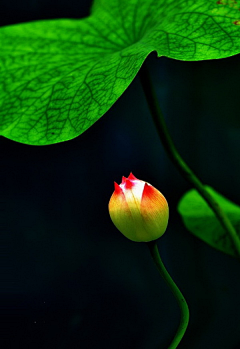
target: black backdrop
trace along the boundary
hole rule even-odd
[[[190,188],[171,163],[164,152],[151,119],[139,81],[138,76],[120,99],[100,120],[81,136],[73,140],[50,146],[29,146],[1,138],[1,185],[3,209],[1,300],[1,325],[3,348],[81,349],[134,348],[145,349],[166,348],[175,332],[179,322],[179,310],[175,300],[157,273],[145,245],[130,242],[119,233],[110,221],[107,208],[108,202],[113,190],[113,181],[121,182],[121,175],[128,176],[131,170],[138,178],[148,181],[164,193],[170,205],[170,220],[167,232],[159,241],[161,255],[169,271],[187,299],[190,310],[190,326],[179,348],[190,349],[240,349],[240,266],[238,261],[215,250],[190,235],[183,226],[176,210],[177,203],[183,193]],[[217,61],[193,62],[184,62],[163,58],[157,59],[153,53],[148,60],[161,106],[174,141],[183,157],[204,182],[239,204],[240,183],[240,125],[239,96],[240,62],[239,56]],[[57,2],[34,0],[0,0],[0,26],[38,19],[67,18],[81,18],[88,15],[91,1],[63,0]]]

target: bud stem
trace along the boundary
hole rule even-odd
[[[232,241],[236,251],[239,258],[240,256],[240,241],[235,229],[228,217],[215,200],[209,193],[205,188],[202,183],[185,162],[180,155],[177,150],[172,140],[166,125],[163,115],[161,111],[155,91],[152,83],[150,75],[145,61],[139,72],[139,75],[141,82],[153,120],[162,143],[165,150],[169,157],[173,163],[178,169],[183,177],[194,186],[199,193],[205,200],[216,216],[222,226],[229,235]]]
[[[178,329],[168,349],[176,349],[186,331],[188,325],[189,319],[189,311],[187,303],[184,297],[173,280],[172,279],[165,267],[161,259],[158,249],[156,241],[153,241],[145,243],[147,244],[151,254],[153,260],[160,274],[164,280],[171,290],[177,301],[181,311],[181,315],[180,322]]]

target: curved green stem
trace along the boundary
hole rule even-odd
[[[162,142],[163,146],[169,157],[185,179],[193,185],[199,193],[205,200],[209,206],[213,211],[222,226],[229,235],[233,243],[237,253],[240,258],[240,241],[235,229],[230,221],[224,212],[219,205],[209,193],[201,182],[189,167],[184,161],[178,152],[173,142],[169,133],[160,108],[154,88],[145,62],[139,71],[139,75],[141,82],[147,101],[151,113],[160,138]]]
[[[156,241],[152,241],[145,244],[149,245],[148,246],[153,260],[160,274],[171,290],[177,301],[181,311],[181,315],[180,322],[178,329],[168,349],[176,349],[186,331],[188,325],[189,319],[189,311],[187,303],[184,297],[181,292],[176,285],[167,271],[161,259],[158,249]]]

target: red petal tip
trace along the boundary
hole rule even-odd
[[[132,173],[132,171],[128,177],[128,179],[134,180],[138,180],[137,179]]]
[[[120,186],[115,182],[114,183],[115,193],[117,194],[122,193],[122,190]]]
[[[125,183],[127,178],[123,176],[122,177],[122,184],[124,184]]]
[[[146,197],[151,198],[151,197],[154,193],[156,189],[147,183],[145,183],[143,190],[142,198],[143,196]]]
[[[131,179],[127,178],[125,184],[125,189],[131,189],[134,185],[134,184]]]

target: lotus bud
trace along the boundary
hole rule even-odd
[[[124,236],[133,241],[138,242],[149,242],[157,239],[163,235],[167,227],[169,215],[169,210],[167,201],[160,191],[159,191],[150,184],[144,181],[138,179],[131,173],[128,178],[123,177],[120,185],[114,182],[115,189],[109,201],[109,212],[112,221],[116,227]]]

